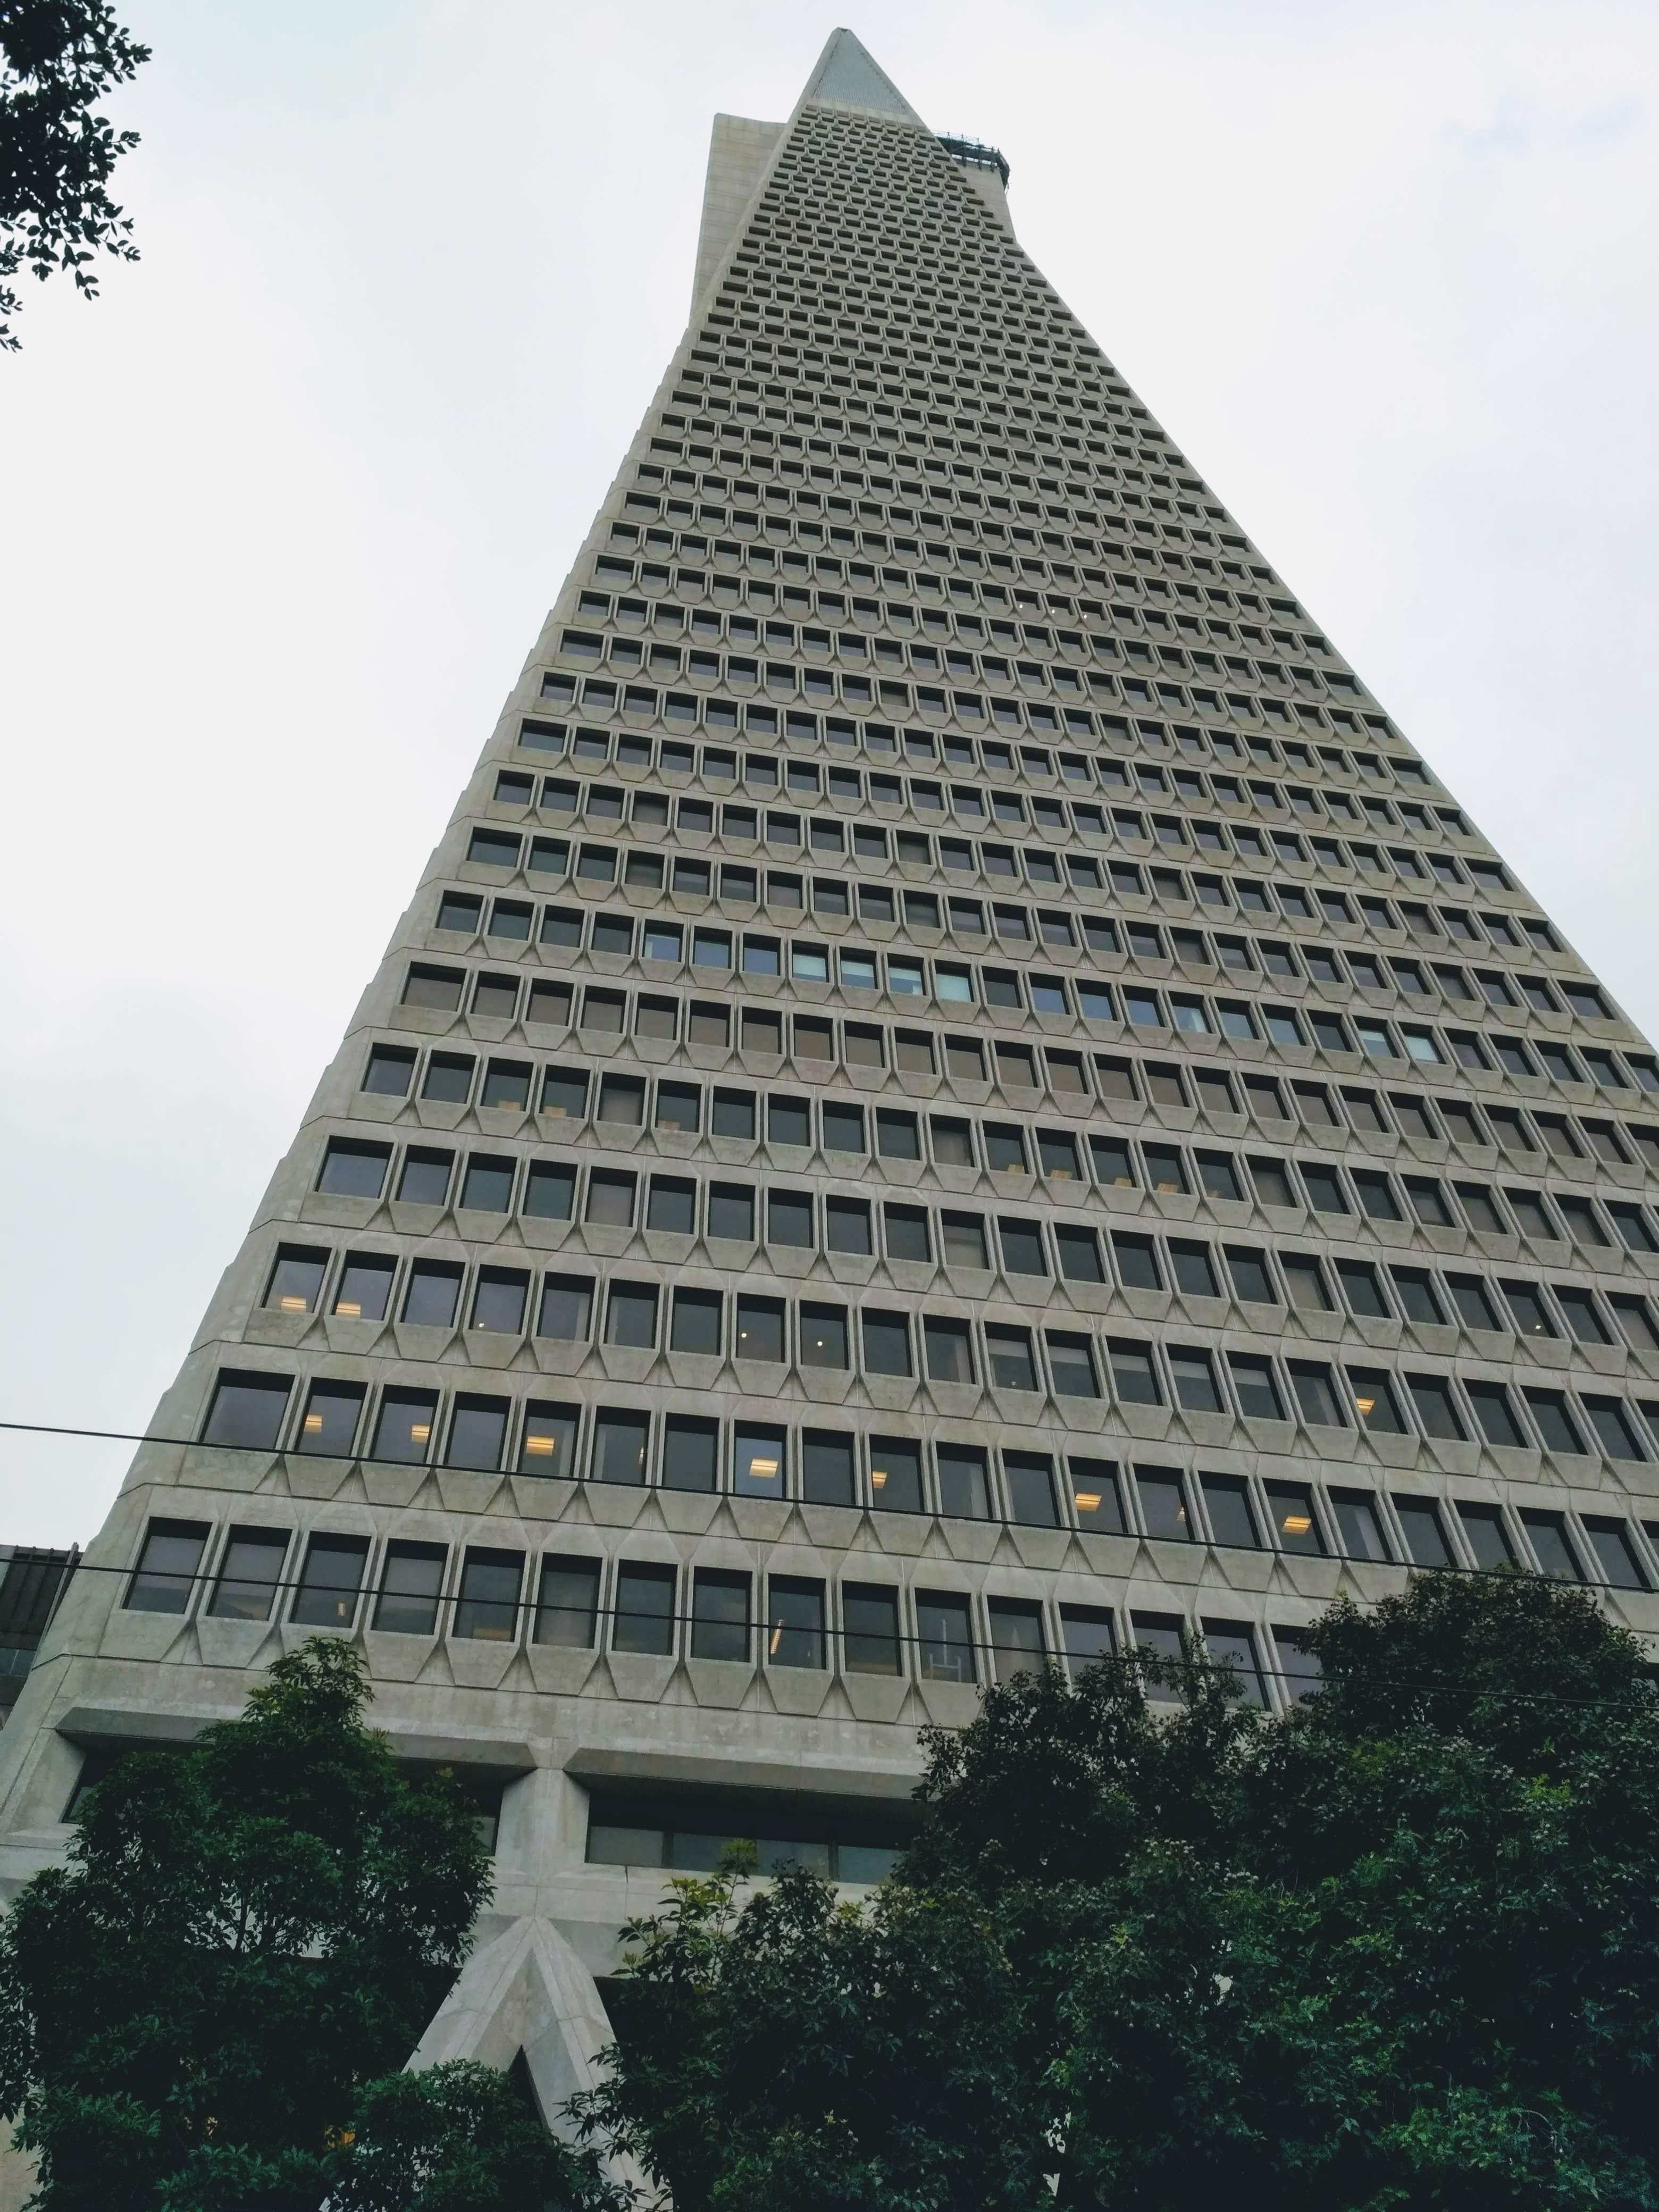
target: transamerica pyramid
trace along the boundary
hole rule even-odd
[[[786,124],[715,118],[690,326],[425,872],[0,1737],[9,1888],[64,1849],[78,1792],[135,1744],[179,1742],[235,1710],[275,1653],[321,1629],[361,1642],[398,1755],[467,1776],[496,1845],[496,1902],[422,2053],[527,2062],[545,2106],[591,2080],[621,1922],[738,1834],[852,1885],[878,1879],[908,1829],[920,1724],[965,1721],[988,1679],[1198,1637],[1267,1706],[1308,1687],[1298,1632],[1339,1590],[1375,1599],[1421,1568],[1522,1568],[1593,1585],[1616,1619],[1659,1632],[1659,1076],[1652,1053],[1018,246],[999,151],[932,131],[852,34],[838,30]]]

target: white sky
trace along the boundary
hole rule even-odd
[[[788,2],[614,0],[603,10],[544,0],[130,0],[123,17],[156,55],[116,106],[145,140],[118,175],[145,258],[108,275],[96,306],[29,283],[21,358],[0,360],[0,695],[5,891],[0,904],[0,1419],[132,1429],[149,1419],[447,817],[684,325],[711,114],[786,115],[836,17]],[[1037,262],[1638,1022],[1659,1028],[1653,949],[1656,233],[1659,12],[1618,0],[888,0],[851,25],[933,126],[992,138],[1012,159],[1014,218]],[[0,1540],[61,1543],[92,1534],[126,1463],[122,1448],[0,1436]]]

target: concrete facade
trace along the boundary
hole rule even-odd
[[[410,1762],[453,1761],[497,1825],[495,1905],[418,2057],[526,2055],[547,2109],[590,2077],[621,1921],[733,1832],[866,1880],[904,1833],[919,1724],[965,1720],[990,1674],[1195,1632],[1269,1705],[1297,1692],[1296,1630],[1340,1589],[1375,1599],[1419,1565],[1518,1564],[1594,1583],[1614,1618],[1659,1634],[1659,1076],[1650,1051],[1023,253],[997,171],[946,150],[843,31],[787,125],[716,121],[691,324],[257,1217],[57,1618],[0,1745],[0,1876],[12,1888],[60,1855],[85,1764],[237,1711],[258,1668],[322,1624],[359,1638],[374,1671],[377,1720]]]

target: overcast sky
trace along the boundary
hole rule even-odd
[[[556,0],[131,0],[124,17],[156,56],[114,107],[144,138],[118,178],[144,255],[91,306],[29,283],[21,358],[0,358],[0,721],[3,721],[0,1419],[134,1429],[149,1419],[497,714],[684,322],[711,114],[786,115],[836,17],[787,0],[569,7]],[[1638,1022],[1659,1028],[1655,951],[1655,241],[1659,14],[1648,0],[1308,0],[887,1],[850,23],[933,127],[989,137],[1009,156],[1018,233],[1048,276]],[[0,1437],[0,1540],[61,1543],[92,1534],[126,1464],[121,1448]]]

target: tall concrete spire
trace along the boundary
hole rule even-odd
[[[896,115],[920,124],[921,119],[851,30],[841,27],[833,32],[802,96],[805,101],[820,100],[875,113]]]

